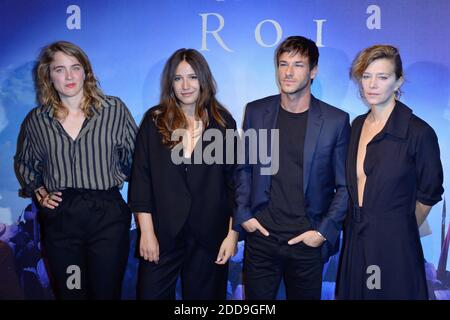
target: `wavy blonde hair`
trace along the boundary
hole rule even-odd
[[[81,104],[81,109],[87,118],[92,117],[92,108],[101,109],[104,95],[99,87],[90,62],[87,56],[81,48],[72,43],[65,41],[57,41],[43,48],[40,53],[36,70],[36,88],[38,97],[40,104],[52,107],[57,118],[62,120],[68,115],[68,110],[63,104],[59,96],[52,83],[50,76],[50,66],[57,52],[61,52],[77,59],[83,68],[85,73],[85,78],[83,86],[83,91],[84,95]]]

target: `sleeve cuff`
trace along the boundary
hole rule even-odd
[[[34,190],[35,190],[42,186],[42,183],[40,183],[32,182],[22,187],[19,191],[19,195],[23,197],[30,198],[32,198],[35,194],[34,195]]]
[[[246,212],[243,212],[236,214],[235,219],[233,219],[233,228],[235,231],[242,230],[241,224],[246,221],[254,217],[253,216],[249,211],[248,211],[244,211]]]
[[[341,232],[337,230],[333,227],[328,224],[328,227],[326,223],[325,224],[319,225],[315,232],[317,232],[323,236],[326,240],[328,242],[332,244],[334,244],[338,237],[340,233]]]
[[[442,200],[442,197],[440,196],[432,197],[422,194],[419,191],[416,198],[416,201],[428,206],[433,206],[437,203]]]

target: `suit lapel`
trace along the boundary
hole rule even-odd
[[[303,175],[303,189],[305,194],[306,194],[313,158],[320,133],[323,121],[320,107],[319,102],[314,96],[311,96],[311,104],[308,115],[308,119],[305,140],[304,148]]]
[[[346,169],[348,182],[347,183],[351,199],[353,200],[354,206],[359,206],[358,201],[357,178],[357,157],[360,137],[363,125],[368,113],[363,117],[356,120],[352,123],[351,135],[349,144],[349,148],[348,152]]]
[[[277,95],[270,104],[267,105],[265,112],[263,123],[263,129],[268,129],[268,146],[271,146],[271,140],[270,129],[275,129],[280,106],[280,95]],[[272,149],[271,147],[268,151],[270,157],[272,154]]]
[[[279,95],[275,97],[271,103],[267,105],[265,112],[264,121],[264,128],[268,129],[272,129],[276,128],[276,124],[277,118],[279,112],[280,104],[280,97]]]

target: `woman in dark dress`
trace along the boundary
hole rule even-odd
[[[411,109],[397,100],[403,80],[402,62],[397,48],[387,45],[377,45],[364,49],[352,63],[351,76],[359,85],[362,97],[370,108],[369,112],[356,118],[353,122],[347,162],[347,180],[350,196],[350,211],[345,222],[343,246],[337,288],[337,299],[428,299],[427,287],[424,266],[424,258],[419,236],[418,226],[422,224],[433,205],[440,201],[443,190],[443,175],[438,142],[435,132],[426,122],[414,115]]]
[[[205,59],[198,51],[191,49],[179,49],[166,62],[161,81],[161,103],[147,111],[140,127],[137,139],[129,191],[129,205],[136,214],[140,230],[139,253],[141,257],[138,276],[138,299],[175,299],[176,280],[181,276],[182,294],[183,299],[225,299],[227,288],[228,260],[235,252],[239,233],[231,229],[234,193],[233,180],[235,164],[226,164],[225,154],[216,150],[214,159],[206,159],[212,146],[211,139],[216,143],[226,145],[225,134],[226,129],[236,129],[236,124],[231,115],[215,98],[216,88],[211,72]]]

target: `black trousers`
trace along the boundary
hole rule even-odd
[[[275,300],[281,280],[283,276],[286,289],[286,298],[289,300],[320,300],[321,296],[322,276],[323,264],[321,260],[321,248],[312,248],[301,242],[292,246],[287,244],[287,241],[281,241],[272,234],[267,237],[263,235],[258,231],[247,234],[245,246],[244,274],[245,298],[249,300]]]
[[[218,265],[214,263],[219,252],[206,249],[199,244],[190,232],[185,228],[176,241],[175,246],[171,250],[160,252],[160,256],[159,263],[150,262],[140,258],[137,293],[138,299],[147,300],[174,300],[176,296],[176,283],[179,276],[181,276],[182,296],[183,300],[225,300],[227,289],[228,263],[224,265]]]
[[[57,299],[120,299],[121,293],[121,285],[127,262],[129,250],[129,233],[131,218],[131,213],[117,188],[104,191],[77,189],[67,189],[62,191],[62,201],[56,209],[45,208],[40,210],[44,255],[47,259],[50,271],[50,277]]]

